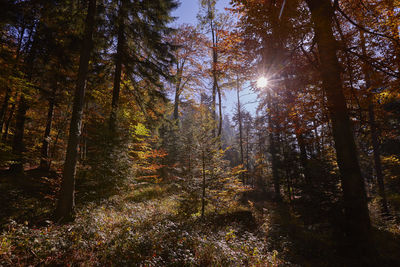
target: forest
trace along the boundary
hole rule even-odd
[[[0,266],[400,266],[400,0],[228,0],[221,9],[221,0],[0,0]],[[178,17],[188,11],[179,11],[184,3],[196,11],[193,23],[181,23]]]

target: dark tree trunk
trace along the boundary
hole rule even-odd
[[[250,132],[250,127],[249,123],[247,123],[246,128],[246,182],[249,183],[249,172],[250,166],[249,155],[250,143],[249,136]]]
[[[2,132],[4,123],[5,123],[7,109],[9,102],[11,91],[9,87],[7,86],[6,92],[2,106],[0,110],[0,135]]]
[[[218,132],[218,136],[221,136],[222,132],[222,100],[220,88],[217,82],[216,86],[217,84],[217,89],[219,104],[219,123]]]
[[[110,128],[111,134],[115,132],[117,124],[117,118],[119,103],[120,88],[122,71],[122,62],[124,42],[124,29],[125,9],[124,0],[122,0],[119,7],[118,18],[118,22],[117,51],[115,61],[115,69],[114,78],[113,91],[112,104],[112,108],[110,116]]]
[[[368,112],[371,135],[371,138],[373,149],[374,164],[375,168],[379,194],[381,198],[382,210],[384,214],[388,214],[389,212],[385,191],[384,178],[380,156],[380,147],[376,122],[374,109],[374,105],[372,95],[369,91],[368,94],[369,103]],[[371,90],[371,83],[369,66],[365,63],[363,67],[365,81],[367,90]],[[364,33],[360,31],[360,36],[362,52],[364,57],[368,56],[367,55],[367,50],[366,50]]]
[[[47,171],[50,169],[49,148],[50,142],[50,136],[52,125],[54,111],[56,87],[54,86],[52,90],[52,95],[49,99],[48,113],[47,115],[45,132],[44,133],[42,146],[41,150],[41,154],[40,169]]]
[[[360,169],[356,147],[342,86],[341,77],[341,69],[336,55],[337,49],[332,27],[333,9],[329,0],[306,0],[311,12],[311,18],[314,25],[315,36],[318,47],[321,66],[322,86],[326,94],[329,113],[332,124],[332,131],[335,144],[337,160],[341,176],[341,182],[343,191],[347,233],[350,241],[354,242],[358,249],[362,250],[367,249],[370,243],[371,233],[371,229],[370,220],[364,184]]]
[[[24,160],[23,156],[24,148],[23,140],[24,134],[24,128],[26,117],[26,113],[28,109],[28,104],[25,98],[24,93],[21,93],[20,99],[18,105],[18,107],[16,119],[15,132],[13,140],[12,149],[13,154],[16,156],[16,162],[9,167],[11,172],[19,173],[23,172],[23,168]]]
[[[272,97],[270,93],[270,92],[267,93],[268,102],[268,106],[269,114],[268,112],[269,133],[269,151],[271,155],[272,171],[273,180],[275,196],[275,199],[279,201],[281,200],[280,186],[280,182],[278,168],[278,161],[276,144],[273,124],[271,112],[272,106]]]
[[[202,155],[202,174],[203,178],[202,183],[202,195],[201,218],[204,218],[205,206],[205,201],[206,183],[205,165],[205,153],[203,150]]]
[[[378,136],[378,132],[375,119],[374,107],[372,98],[370,95],[370,102],[368,110],[370,127],[371,133],[371,137],[373,149],[374,162],[375,168],[378,187],[379,193],[381,200],[382,210],[385,215],[389,214],[388,204],[386,196],[384,182],[384,178],[380,156],[380,148]]]
[[[7,110],[9,103],[11,91],[11,88],[8,86],[7,85],[5,97],[3,103],[3,104],[0,110],[0,134],[2,133],[3,127],[6,120],[6,116]],[[19,33],[18,43],[17,47],[17,51],[14,65],[12,69],[14,69],[11,71],[15,72],[16,68],[17,65],[20,58],[20,54],[23,36],[24,36],[25,28],[26,27],[22,27],[20,32]]]
[[[297,128],[296,130],[296,136],[297,142],[299,146],[300,152],[300,160],[302,167],[305,180],[305,181],[309,186],[311,182],[310,171],[308,165],[307,151],[306,149],[304,137],[302,133],[298,132]]]
[[[29,108],[29,104],[26,98],[25,99],[25,94],[22,90],[18,104],[18,108],[16,116],[16,121],[15,132],[13,140],[12,151],[16,158],[16,162],[9,167],[11,172],[19,173],[23,172],[24,158],[23,154],[24,150],[24,142],[23,144],[26,116],[27,111]],[[38,39],[37,32],[35,32],[30,50],[25,63],[28,70],[27,73],[27,81],[31,83],[34,69],[34,63],[37,51]]]
[[[11,109],[10,109],[8,117],[5,121],[5,126],[4,131],[2,137],[2,142],[4,143],[8,142],[7,141],[9,126],[14,115],[16,105],[15,100],[12,104]],[[15,94],[15,98],[17,98],[17,96],[19,95]]]
[[[96,4],[96,0],[89,0],[85,25],[85,30],[83,42],[80,53],[79,67],[74,100],[73,109],[70,125],[69,136],[65,162],[64,166],[62,183],[56,211],[55,212],[55,217],[57,221],[67,221],[73,219],[73,212],[75,204],[74,195],[76,168],[80,136],[85,95],[86,80],[88,69],[90,56],[92,49],[92,36],[94,31]]]

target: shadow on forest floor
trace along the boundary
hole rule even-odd
[[[0,229],[8,222],[11,220],[26,224],[41,225],[51,218],[51,214],[54,209],[55,197],[58,190],[58,186],[60,182],[60,177],[56,172],[52,171],[48,172],[37,169],[31,169],[26,171],[22,174],[15,174],[8,171],[1,171],[0,176]]]
[[[277,202],[272,199],[272,194],[257,192],[247,192],[244,199],[250,202],[253,207],[254,213],[259,221],[267,222],[267,239],[276,250],[281,252],[281,256],[285,260],[304,266],[400,266],[400,236],[385,230],[379,230],[373,227],[373,235],[376,248],[371,250],[375,253],[371,255],[363,255],[359,256],[355,253],[354,248],[345,243],[343,236],[339,229],[336,229],[311,225],[305,225],[300,216],[294,212],[292,206],[287,203]]]

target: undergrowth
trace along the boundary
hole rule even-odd
[[[0,236],[0,265],[8,266],[41,265],[56,265],[68,262],[75,265],[94,266],[230,266],[277,266],[284,263],[279,257],[279,252],[271,248],[266,241],[263,229],[255,224],[252,213],[248,207],[244,206],[224,210],[208,212],[203,219],[197,214],[183,218],[179,213],[179,195],[174,188],[168,186],[152,185],[142,185],[100,202],[91,202],[78,207],[75,222],[65,225],[58,225],[48,221],[45,226],[37,227],[24,223],[8,222]]]

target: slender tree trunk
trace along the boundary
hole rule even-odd
[[[249,136],[250,126],[248,123],[246,126],[246,180],[248,184],[249,182],[249,171],[250,167],[249,160],[249,147],[250,143]]]
[[[1,106],[0,113],[0,134],[2,133],[3,127],[6,120],[6,116],[7,110],[9,103],[11,91],[11,89],[8,85],[6,88],[6,92],[2,107]],[[15,61],[14,65],[11,72],[15,72],[18,62],[20,58],[20,54],[23,36],[24,36],[25,28],[26,27],[22,27],[20,32],[19,33],[17,49]]]
[[[179,115],[179,109],[180,99],[179,94],[180,96],[179,89],[180,88],[176,87],[175,96],[174,106],[173,119],[177,122],[175,123],[180,124],[178,123]]]
[[[315,141],[314,143],[316,144],[315,148],[314,152],[315,151],[318,156],[321,155],[322,151],[321,150],[321,142],[320,138],[321,140],[319,133],[318,135],[317,124],[315,120],[313,120],[312,123],[313,123],[314,131]]]
[[[11,172],[19,173],[23,172],[24,158],[23,153],[25,148],[23,143],[26,117],[27,110],[29,109],[29,103],[25,97],[25,93],[21,90],[20,100],[19,98],[17,113],[16,116],[16,123],[15,132],[13,140],[12,151],[16,158],[16,162],[9,167]],[[38,39],[37,32],[35,32],[29,54],[27,57],[26,64],[28,70],[27,73],[27,81],[31,83],[34,69],[34,61],[36,56],[38,43]]]
[[[217,89],[219,104],[219,123],[218,132],[218,136],[221,136],[222,132],[222,100],[220,88],[218,84],[218,81],[217,83]]]
[[[244,165],[244,159],[243,146],[243,142],[242,123],[241,109],[240,98],[240,93],[239,80],[237,76],[236,80],[237,86],[237,97],[238,105],[237,103],[238,115],[239,134],[240,156],[241,164]],[[241,174],[243,185],[244,183],[244,176],[245,175]]]
[[[308,165],[307,152],[303,135],[296,129],[296,133],[295,133],[298,145],[299,145],[300,153],[300,160],[302,167],[305,180],[305,181],[309,186],[311,183],[310,171]]]
[[[212,112],[213,120],[216,121],[216,96],[218,93],[219,103],[219,126],[217,130],[217,135],[220,136],[222,132],[222,107],[220,89],[218,83],[217,65],[218,61],[217,42],[218,44],[216,33],[214,22],[212,18],[211,17],[210,23],[210,27],[212,38],[212,74],[213,78],[212,97]],[[211,4],[212,3],[208,2],[208,11],[211,12]]]
[[[28,109],[28,104],[23,92],[21,95],[18,104],[18,108],[17,112],[16,119],[15,131],[13,140],[12,149],[13,154],[16,156],[16,162],[9,167],[11,172],[19,173],[23,172],[23,168],[24,160],[23,156],[24,148],[23,137],[24,139],[24,128],[26,117],[26,113]]]
[[[277,150],[275,140],[272,117],[271,113],[272,105],[272,97],[270,93],[270,92],[267,93],[268,103],[268,108],[269,112],[268,113],[269,133],[269,151],[271,155],[272,171],[273,180],[275,196],[276,200],[280,201],[281,199],[280,186],[280,182],[278,170],[278,165]]]
[[[179,120],[178,122],[179,116],[180,97],[182,89],[184,88],[181,88],[182,79],[182,75],[185,63],[183,61],[182,64],[176,63],[177,67],[177,74],[176,72],[177,79],[175,83],[175,96],[174,107],[173,118],[175,121],[178,126],[179,124]]]
[[[9,126],[14,115],[15,110],[16,106],[15,100],[12,104],[11,109],[10,109],[8,117],[5,122],[5,126],[4,131],[2,137],[2,142],[5,143],[7,142],[8,133],[9,129]],[[15,98],[19,97],[17,96],[19,95],[15,94]]]
[[[206,182],[205,165],[205,153],[203,149],[202,154],[202,174],[203,178],[202,183],[202,202],[201,213],[201,217],[204,218],[205,206],[205,200]]]
[[[9,102],[11,91],[10,87],[8,85],[7,87],[4,99],[2,106],[0,110],[0,134],[2,133],[4,122],[5,124],[6,114]]]
[[[122,70],[122,62],[124,42],[125,42],[124,37],[124,29],[125,9],[124,0],[122,0],[119,7],[118,18],[118,24],[117,51],[115,61],[114,86],[113,87],[112,108],[110,116],[110,122],[109,124],[111,133],[115,132],[117,124],[117,118],[119,102],[120,89]]]
[[[80,53],[79,67],[74,100],[73,109],[70,125],[69,136],[66,157],[64,167],[62,183],[56,211],[55,212],[55,217],[57,221],[67,221],[72,219],[75,202],[74,196],[76,168],[80,136],[85,95],[86,80],[88,69],[90,56],[93,44],[92,37],[94,31],[96,4],[96,0],[88,0],[88,4],[87,15],[85,25],[85,30],[83,42]]]
[[[385,193],[384,178],[380,156],[380,151],[379,147],[380,147],[376,122],[374,108],[372,93],[368,92],[367,91],[369,103],[368,110],[369,121],[371,134],[371,138],[373,150],[374,163],[377,181],[379,193],[381,200],[382,210],[384,214],[388,214],[389,212],[386,195]],[[366,89],[369,90],[371,89],[371,83],[369,66],[366,64],[364,64],[363,69],[366,86]],[[367,55],[367,51],[366,49],[364,33],[360,30],[360,36],[362,52],[364,57],[368,56]]]
[[[47,116],[45,132],[44,133],[42,146],[41,150],[41,154],[40,169],[47,171],[50,169],[49,148],[50,142],[50,136],[52,125],[54,111],[56,87],[54,85],[52,95],[49,99],[48,113]]]
[[[347,231],[350,241],[354,242],[360,251],[368,248],[371,236],[371,229],[370,220],[363,177],[361,174],[356,147],[342,86],[341,77],[341,69],[336,55],[337,49],[332,27],[333,9],[329,0],[306,0],[310,10],[320,57],[321,67],[322,85],[323,89],[326,93],[328,104],[328,108],[332,125],[333,136],[335,144],[337,160],[341,176],[342,189],[343,189],[346,224]]]
[[[369,96],[370,102],[368,110],[370,127],[371,133],[371,137],[373,149],[374,161],[375,168],[379,193],[381,200],[382,209],[384,214],[389,214],[388,205],[385,190],[384,181],[384,177],[382,169],[382,164],[381,164],[378,134],[375,117],[374,106],[372,96]]]
[[[61,127],[60,126],[57,132],[51,153],[51,155],[56,155],[57,147],[60,136],[63,129],[65,125],[64,122]],[[51,166],[52,160],[50,157],[49,162],[49,166]]]

